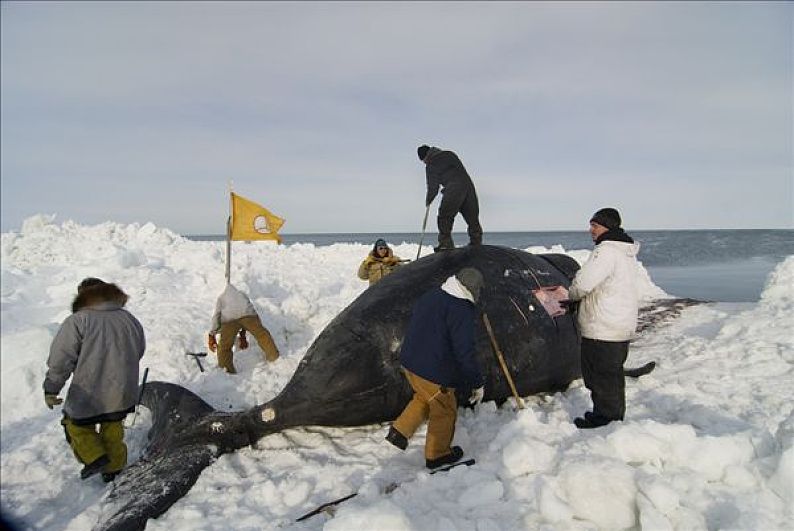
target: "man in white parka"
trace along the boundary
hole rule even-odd
[[[279,352],[270,333],[263,325],[249,297],[230,283],[228,283],[216,302],[216,308],[211,320],[210,331],[208,335],[208,348],[213,352],[217,351],[219,367],[231,374],[236,374],[236,369],[233,362],[233,346],[238,333],[240,340],[239,344],[241,351],[249,347],[245,331],[250,331],[254,336],[267,362],[272,362],[279,358]],[[216,334],[220,334],[220,344],[216,339]]]
[[[615,420],[623,420],[625,412],[625,386],[623,366],[628,354],[629,342],[636,330],[638,313],[637,260],[639,246],[621,227],[621,217],[615,208],[603,208],[595,213],[590,221],[590,233],[596,245],[591,255],[576,274],[569,290],[570,301],[580,301],[577,320],[582,337],[581,352],[582,375],[586,386],[591,392],[594,410],[574,420],[577,427],[582,429],[599,427]]]

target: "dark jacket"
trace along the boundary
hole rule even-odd
[[[456,298],[437,287],[422,295],[416,302],[401,349],[400,357],[402,366],[418,376],[445,387],[458,388],[479,388],[484,382],[474,351],[474,326],[476,310],[473,304],[467,300]]]
[[[114,284],[101,284],[85,290],[76,297],[72,306],[73,313],[63,322],[52,343],[47,364],[48,368],[43,386],[45,393],[58,394],[71,375],[72,379],[62,411],[74,420],[109,418],[108,414],[121,414],[134,408],[137,398],[139,362],[145,350],[144,330],[138,320],[123,308],[128,296]]]
[[[436,147],[431,147],[428,152],[425,159],[426,167],[427,192],[426,199],[426,205],[432,203],[439,191],[439,187],[450,188],[473,189],[474,185],[470,177],[462,163],[458,157],[454,152],[441,150]]]

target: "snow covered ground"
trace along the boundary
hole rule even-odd
[[[579,432],[570,421],[589,407],[589,395],[579,379],[565,393],[527,398],[528,408],[517,413],[508,403],[498,410],[492,402],[461,412],[455,439],[478,464],[431,476],[423,470],[424,431],[420,431],[403,454],[384,441],[385,427],[291,429],[262,439],[257,446],[226,455],[204,471],[192,490],[146,529],[175,531],[202,529],[452,530],[579,529],[791,529],[794,516],[794,257],[789,257],[771,274],[759,303],[701,305],[686,309],[678,319],[644,334],[632,347],[628,365],[658,360],[654,373],[627,383],[627,421]],[[318,247],[308,244],[234,243],[232,281],[249,294],[282,351],[282,358],[267,366],[255,344],[235,356],[238,376],[224,374],[207,357],[205,374],[183,352],[205,350],[204,339],[216,297],[224,287],[224,242],[195,242],[149,224],[83,226],[40,216],[28,219],[19,233],[2,233],[2,278],[0,444],[0,494],[3,515],[24,529],[89,530],[98,518],[100,501],[109,488],[97,476],[84,482],[59,425],[60,412],[45,408],[41,388],[50,341],[67,312],[78,281],[89,275],[118,283],[130,296],[128,307],[145,326],[149,346],[141,366],[150,368],[149,379],[169,381],[188,387],[218,409],[239,410],[272,398],[288,380],[308,346],[325,325],[367,286],[355,277],[356,268],[371,247],[369,242]],[[127,434],[131,461],[141,454],[151,419],[144,408]],[[360,495],[340,505],[335,515],[321,514],[298,524],[295,519],[318,505],[354,492]],[[415,257],[416,244],[395,244],[396,255]],[[581,262],[588,256],[587,249],[568,252]]]

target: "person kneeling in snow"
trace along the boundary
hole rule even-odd
[[[581,368],[585,385],[591,392],[593,411],[573,420],[579,429],[593,428],[605,425],[614,420],[623,420],[625,412],[625,383],[623,366],[628,354],[629,342],[636,329],[638,315],[637,260],[639,245],[620,228],[621,219],[617,209],[604,208],[594,214],[590,222],[590,234],[596,245],[592,253],[576,274],[569,289],[570,301],[580,301],[577,320],[582,337],[581,348]]]
[[[217,349],[218,365],[232,375],[237,372],[234,366],[232,348],[239,332],[240,341],[239,346],[243,350],[248,347],[246,331],[252,332],[267,361],[272,362],[279,358],[279,353],[270,333],[263,325],[250,299],[242,292],[229,283],[217,299],[215,311],[211,321],[211,329],[208,335],[208,348],[215,353]],[[220,346],[216,340],[216,336],[220,332]]]
[[[124,442],[123,418],[136,407],[139,372],[139,361],[145,351],[145,338],[142,326],[134,316],[123,308],[129,297],[114,284],[106,283],[96,278],[86,278],[80,284],[72,306],[72,314],[63,322],[52,343],[47,364],[48,368],[43,386],[45,402],[49,409],[64,402],[58,395],[71,375],[72,379],[63,408],[63,425],[66,438],[78,460],[85,465],[81,472],[81,478],[85,479],[101,471],[104,482],[111,482],[127,463],[127,448]]]
[[[369,280],[369,286],[373,285],[384,277],[393,272],[399,266],[402,261],[399,257],[394,255],[392,250],[388,246],[385,240],[379,238],[375,243],[373,249],[361,264],[358,270],[358,277],[363,280]]]
[[[400,359],[406,377],[414,392],[412,399],[390,428],[385,440],[405,451],[409,439],[426,419],[428,424],[425,448],[426,466],[431,469],[456,462],[464,455],[460,446],[450,446],[454,435],[457,414],[456,387],[474,389],[469,403],[478,404],[484,396],[484,379],[474,352],[474,337],[476,310],[475,306],[484,282],[482,274],[475,268],[463,268],[455,275],[448,278],[441,287],[430,290],[419,298],[415,305],[401,349]]]

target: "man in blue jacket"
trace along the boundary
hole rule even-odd
[[[425,449],[426,467],[432,469],[458,461],[464,455],[460,446],[451,446],[457,415],[456,388],[474,389],[469,402],[477,404],[484,395],[484,379],[474,352],[475,306],[484,282],[482,274],[475,268],[463,268],[455,275],[448,278],[441,287],[430,290],[419,298],[415,305],[401,349],[400,359],[407,379],[414,392],[412,399],[390,428],[386,440],[404,451],[409,439],[424,421],[428,421]]]

